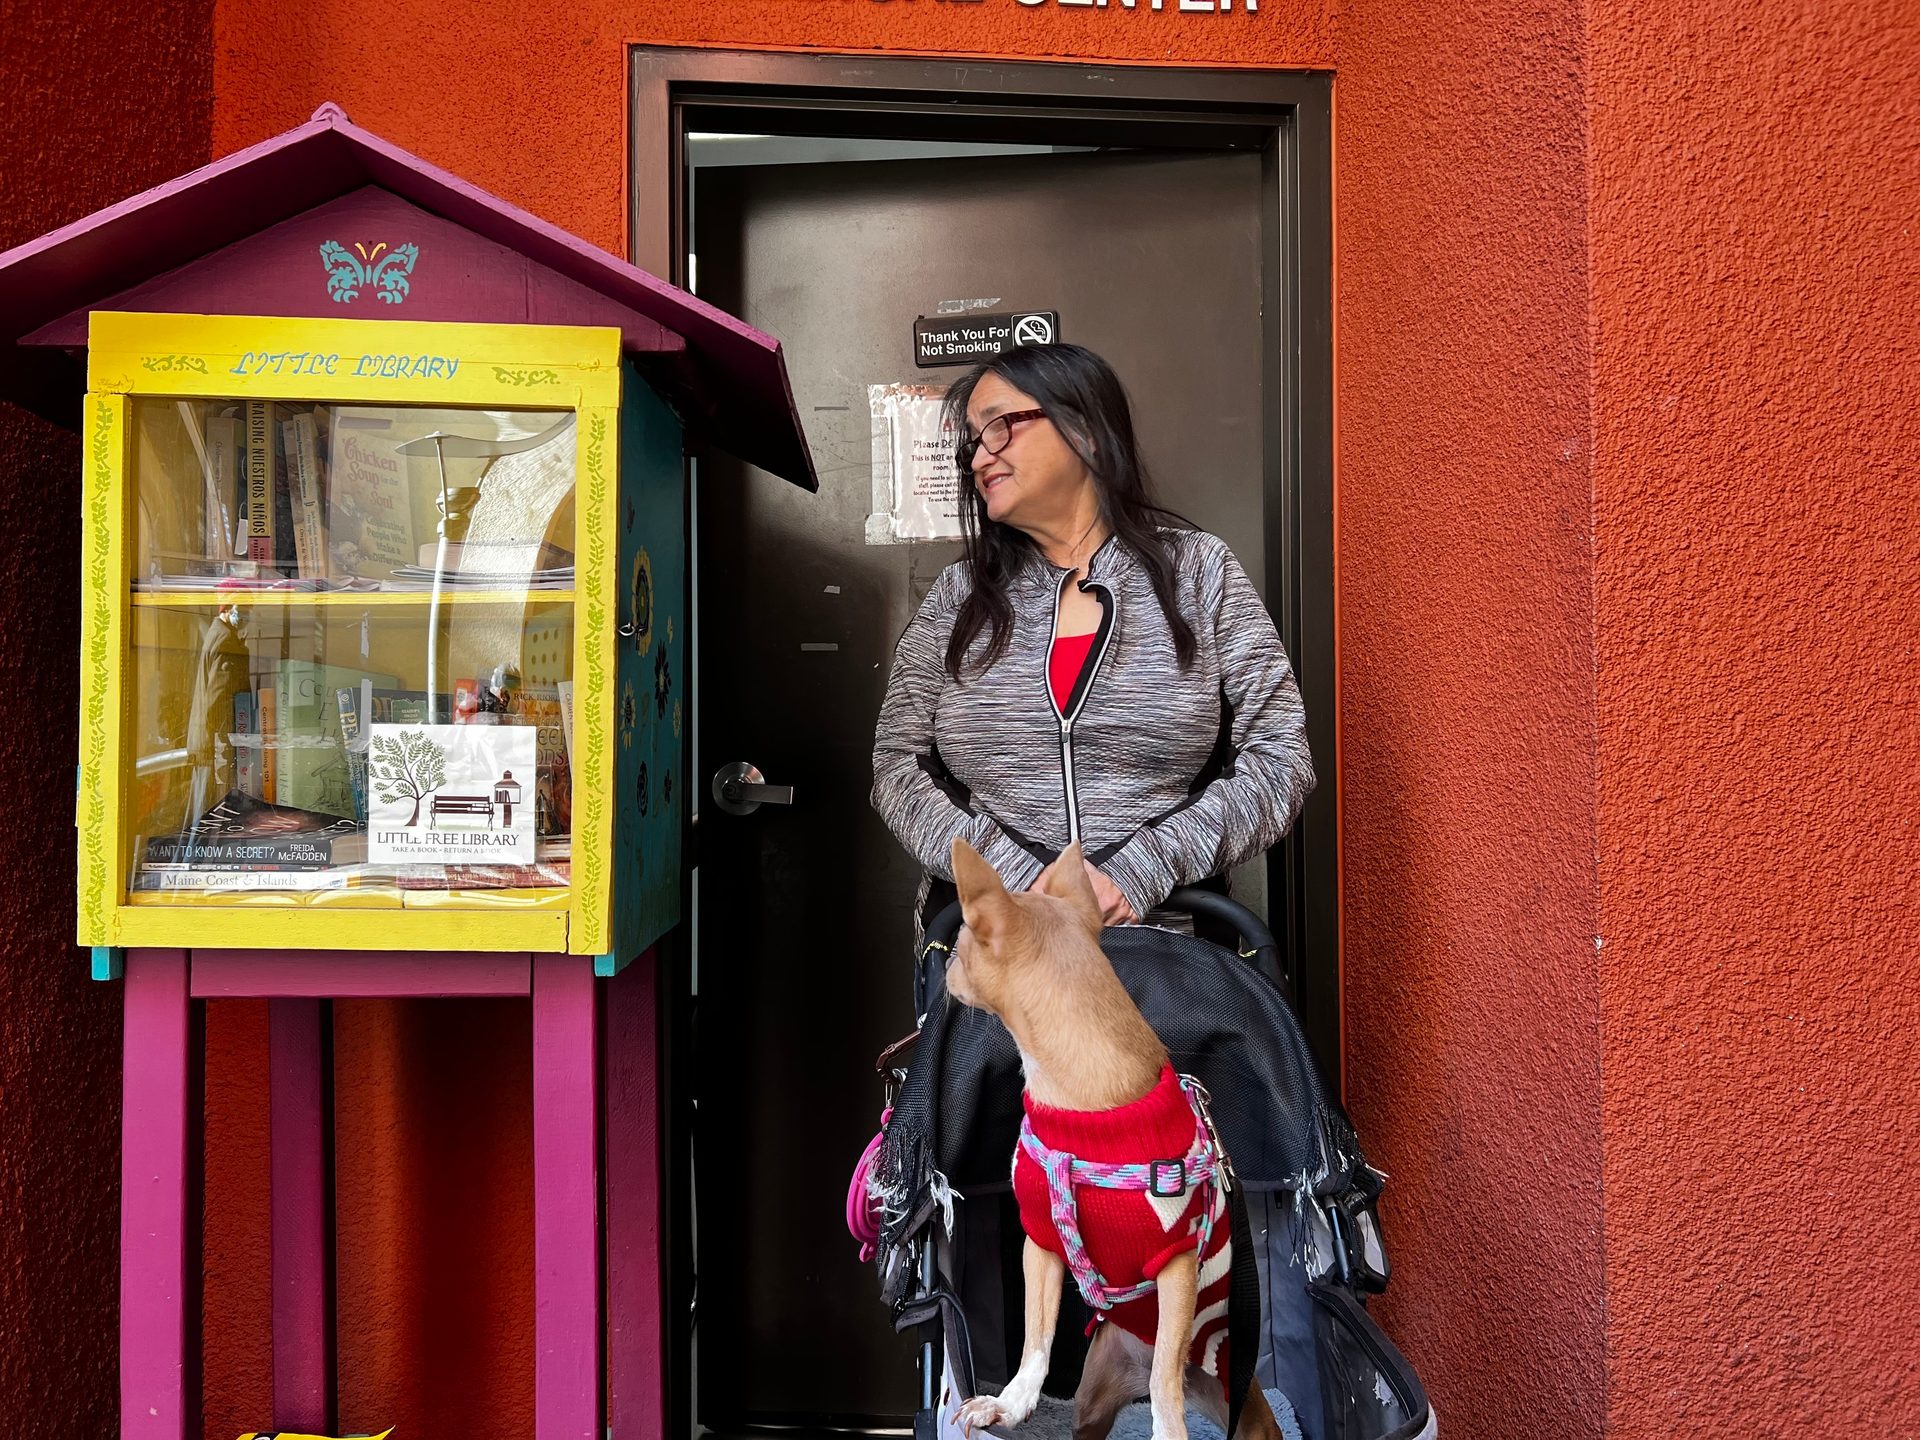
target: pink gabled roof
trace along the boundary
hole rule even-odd
[[[689,294],[353,125],[337,106],[327,104],[301,126],[116,204],[0,255],[0,395],[60,419],[76,415],[84,371],[52,363],[49,351],[28,352],[18,342],[56,319],[111,297],[370,183],[545,266],[684,339],[684,352],[647,356],[647,376],[680,411],[691,435],[812,490],[817,482],[778,341]]]

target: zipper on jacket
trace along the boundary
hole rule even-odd
[[[1042,676],[1048,703],[1059,722],[1063,792],[1069,830],[1068,845],[1082,841],[1073,759],[1073,725],[1089,694],[1111,640],[1115,617],[1116,603],[1110,588],[1092,579],[1090,557],[1087,580],[1080,582],[1082,589],[1099,591],[1102,607],[1102,618],[1093,648],[1078,677],[1067,708],[1063,711],[1053,694],[1050,674],[1052,647],[1057,638],[1060,602],[1068,585],[1073,582],[1071,570],[1063,576],[1056,590],[1050,634]]]

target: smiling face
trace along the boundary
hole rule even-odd
[[[972,481],[983,497],[989,519],[1029,532],[1058,525],[1075,512],[1085,492],[1095,483],[1086,465],[1051,419],[1040,417],[1015,422],[1009,442],[996,454],[981,445],[972,457]],[[979,379],[967,402],[967,419],[970,432],[978,437],[995,417],[1039,409],[1039,402],[991,371]]]

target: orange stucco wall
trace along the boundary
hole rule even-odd
[[[396,0],[380,12],[378,45],[367,43],[367,12],[345,0],[320,0],[294,9],[270,0],[217,0],[215,150],[223,154],[305,120],[320,100],[332,97],[359,123],[618,254],[623,247],[627,54],[631,44],[1089,58],[1182,64],[1327,66],[1332,58],[1332,24],[1326,0],[1266,0],[1256,15],[1206,16],[1026,7],[1007,0],[589,0],[536,12],[498,0],[474,0],[454,13],[430,0]]]
[[[1416,0],[1359,0],[1342,8],[1337,35],[1337,498],[1345,1016],[1348,1101],[1365,1144],[1391,1176],[1385,1219],[1397,1275],[1380,1311],[1428,1383],[1446,1435],[1584,1440],[1602,1433],[1600,1015],[1594,950],[1592,625],[1582,6]]]
[[[265,1000],[222,1000],[205,1007],[206,1071],[203,1143],[203,1273],[202,1278],[203,1434],[225,1440],[271,1423],[272,1369],[270,1232],[271,1190],[263,1178],[271,1175],[269,1090],[266,1083],[269,1017]]]
[[[1849,1436],[1912,1433],[1920,1417],[1920,1086],[1920,864],[1920,665],[1912,635],[1920,586],[1920,267],[1914,259],[1920,199],[1920,12],[1907,0],[1783,7],[1747,0],[1696,6],[1633,0],[1595,9],[1592,45],[1594,377],[1600,894],[1605,1026],[1609,1410],[1619,1437],[1717,1433],[1735,1415],[1763,1434]]]

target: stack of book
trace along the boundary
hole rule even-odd
[[[564,888],[571,883],[570,846],[563,836],[558,842],[542,840],[537,843],[535,863],[528,865],[482,865],[476,864],[414,865],[398,867],[397,885],[404,890],[447,890]]]
[[[296,592],[373,591],[381,588],[379,581],[356,578],[291,577],[270,571],[264,574],[208,573],[164,574],[134,579],[133,587],[136,592],[213,592],[292,591]],[[235,562],[234,569],[249,568],[251,562]]]
[[[234,790],[197,821],[177,833],[152,836],[136,842],[136,861],[130,887],[135,894],[212,894],[267,891],[306,892],[383,886],[399,890],[539,889],[568,887],[571,873],[570,836],[541,837],[537,842],[535,862],[527,865],[380,865],[367,862],[367,830],[355,820],[268,803]]]
[[[347,887],[353,870],[367,863],[367,831],[350,817],[333,816],[272,804],[235,789],[189,827],[177,833],[152,836],[137,844],[132,889],[136,892],[250,890],[315,890]]]

